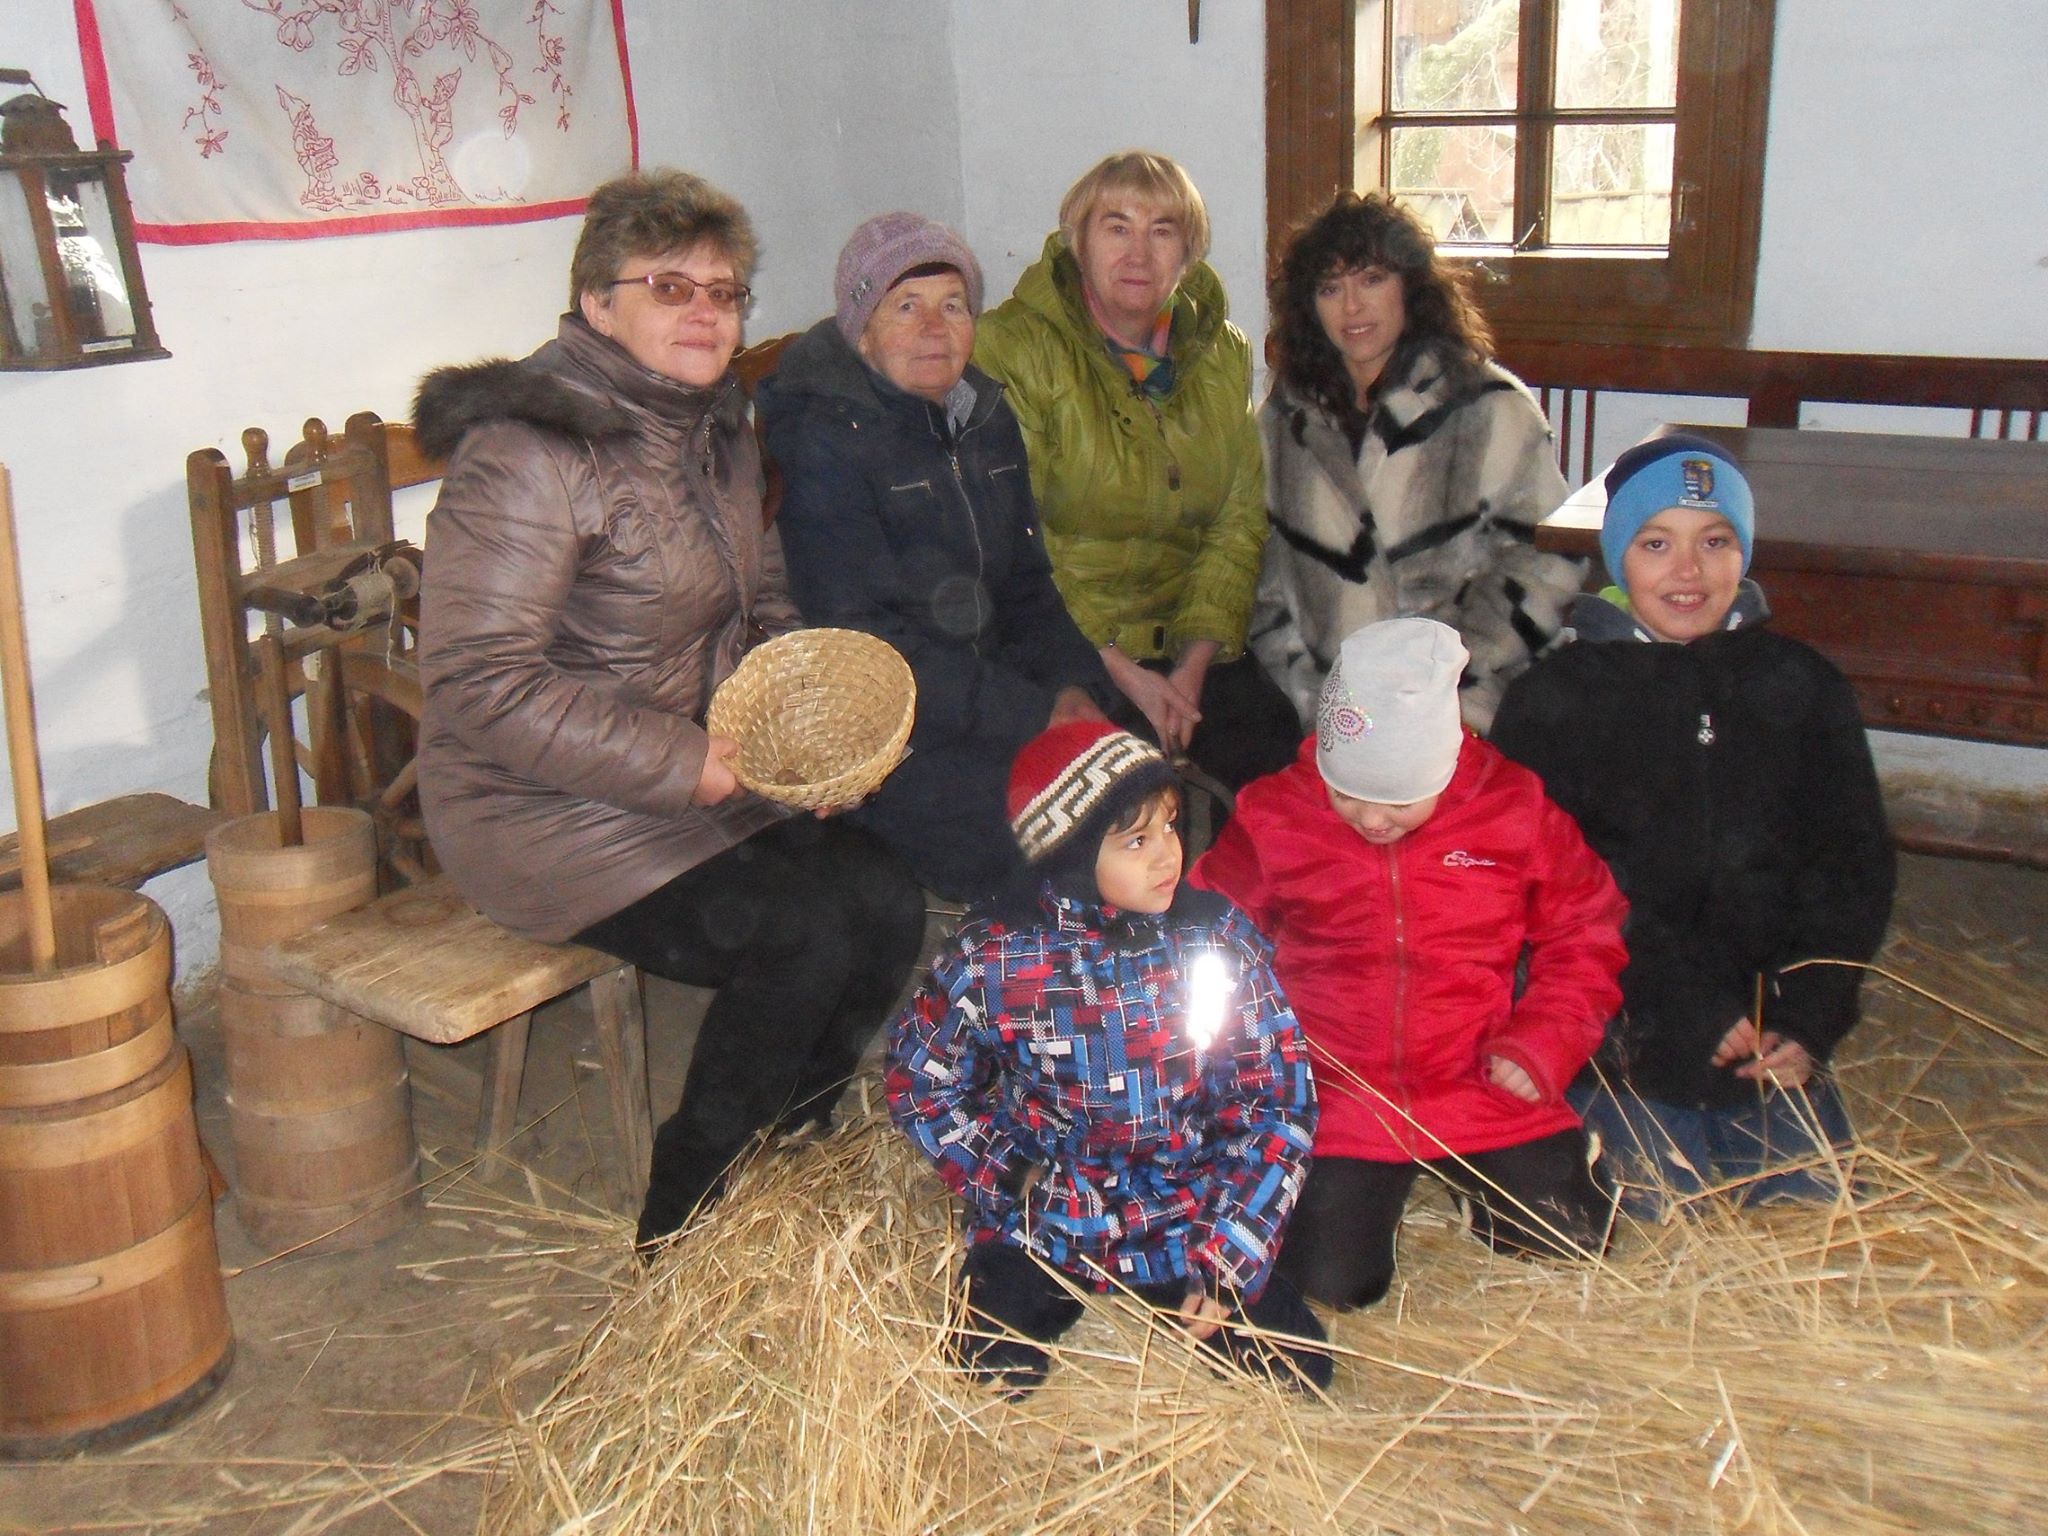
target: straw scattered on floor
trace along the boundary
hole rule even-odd
[[[1485,1531],[2009,1532],[2031,1523],[2048,1488],[2038,1441],[2048,1402],[2045,1064],[2024,1034],[2047,1014],[1998,962],[1900,945],[1888,963],[2016,1028],[2011,1039],[1882,981],[1872,987],[1869,1053],[1842,1074],[1868,1143],[1853,1166],[1862,1192],[1833,1206],[1735,1212],[1716,1200],[1659,1227],[1626,1223],[1610,1260],[1596,1267],[1530,1264],[1486,1255],[1441,1196],[1419,1201],[1404,1229],[1398,1289],[1381,1307],[1338,1320],[1339,1377],[1323,1403],[1217,1373],[1173,1331],[1113,1302],[1092,1305],[1040,1391],[1015,1404],[961,1377],[939,1348],[957,1250],[937,1184],[883,1121],[871,1116],[823,1143],[763,1155],[737,1190],[644,1281],[633,1281],[550,1395],[515,1419],[486,1520],[492,1533],[615,1530],[942,1532]]]
[[[2048,968],[2018,940],[1996,946],[1920,913],[1882,958],[1901,983],[1875,980],[1840,1077],[1865,1142],[1854,1165],[1860,1193],[1833,1206],[1737,1212],[1712,1199],[1663,1226],[1626,1224],[1607,1262],[1575,1266],[1494,1259],[1463,1230],[1448,1198],[1425,1193],[1410,1207],[1396,1291],[1379,1307],[1335,1320],[1340,1369],[1326,1401],[1219,1374],[1173,1330],[1114,1302],[1092,1303],[1039,1392],[1013,1403],[961,1377],[940,1348],[958,1249],[940,1186],[883,1119],[868,1081],[835,1136],[761,1154],[728,1198],[646,1275],[631,1262],[622,1221],[553,1209],[563,1192],[532,1188],[530,1203],[465,1182],[440,1190],[427,1220],[467,1222],[492,1240],[431,1270],[444,1305],[495,1309],[508,1320],[504,1354],[477,1362],[469,1399],[376,1462],[220,1460],[214,1493],[167,1508],[124,1496],[75,1530],[418,1531],[407,1504],[439,1478],[479,1488],[489,1536],[643,1531],[912,1533],[1509,1532],[2007,1533],[2034,1527],[2048,1489],[2039,1448],[2048,1392]],[[323,1331],[308,1327],[305,1393],[318,1391]],[[108,1463],[134,1469],[167,1451],[145,1446]]]

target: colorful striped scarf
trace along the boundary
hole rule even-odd
[[[1093,296],[1083,284],[1083,294],[1092,317],[1101,331],[1110,354],[1128,371],[1139,388],[1152,397],[1162,397],[1172,391],[1175,375],[1170,350],[1170,340],[1176,296],[1171,296],[1156,318],[1149,343],[1143,347],[1131,347],[1112,334],[1108,323]]]

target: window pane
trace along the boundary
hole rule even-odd
[[[1358,0],[1355,12],[1354,51],[1354,157],[1352,187],[1373,189],[1383,184],[1382,162],[1383,134],[1380,120],[1385,104],[1383,0]]]
[[[1390,107],[1395,111],[1512,110],[1517,100],[1519,0],[1394,0]],[[1379,25],[1380,4],[1363,0],[1356,17],[1360,28]]]
[[[1393,174],[1390,190],[1428,223],[1441,243],[1508,244],[1516,238],[1513,221],[1515,133],[1511,127],[1478,125],[1467,127],[1394,128],[1391,133]]]
[[[1558,126],[1553,145],[1551,204],[1548,241],[1552,246],[1665,246],[1669,241],[1674,130],[1670,125]]]
[[[1674,104],[1680,0],[1559,0],[1557,18],[1555,100],[1561,108],[1673,108]]]

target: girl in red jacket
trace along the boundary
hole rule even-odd
[[[1625,904],[1605,866],[1533,775],[1461,729],[1457,685],[1468,655],[1454,630],[1431,619],[1403,618],[1363,627],[1346,640],[1320,696],[1316,730],[1291,767],[1246,787],[1224,832],[1190,878],[1239,904],[1276,946],[1275,970],[1309,1038],[1322,1104],[1312,1168],[1277,1265],[1310,1297],[1344,1308],[1371,1304],[1390,1287],[1402,1206],[1419,1171],[1428,1170],[1468,1198],[1476,1232],[1498,1251],[1568,1256],[1600,1253],[1611,1222],[1611,1200],[1591,1174],[1585,1132],[1563,1093],[1595,1049],[1620,1000]]]

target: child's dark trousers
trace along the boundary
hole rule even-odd
[[[1613,1201],[1590,1167],[1585,1132],[1576,1128],[1502,1149],[1428,1161],[1386,1162],[1318,1155],[1313,1162],[1275,1267],[1309,1298],[1345,1309],[1370,1305],[1385,1296],[1395,1274],[1397,1234],[1406,1200],[1417,1176],[1427,1169],[1470,1201],[1473,1230],[1496,1251],[1526,1256],[1589,1257],[1604,1253],[1613,1221]]]
[[[963,1262],[960,1280],[967,1307],[966,1327],[949,1341],[953,1354],[979,1380],[1000,1381],[1014,1392],[1028,1391],[1044,1380],[1050,1362],[1046,1346],[1061,1337],[1081,1316],[1084,1306],[1067,1281],[1027,1252],[1006,1242],[975,1244]],[[1317,1346],[1327,1338],[1324,1329],[1292,1284],[1275,1272],[1258,1300],[1233,1309],[1227,1322],[1203,1341],[1204,1347],[1247,1370],[1301,1389],[1328,1387],[1333,1375],[1333,1358]],[[1130,1293],[1162,1312],[1177,1312],[1186,1297],[1184,1286],[1135,1287]],[[1307,1341],[1300,1344],[1244,1336],[1238,1329],[1242,1325]]]

